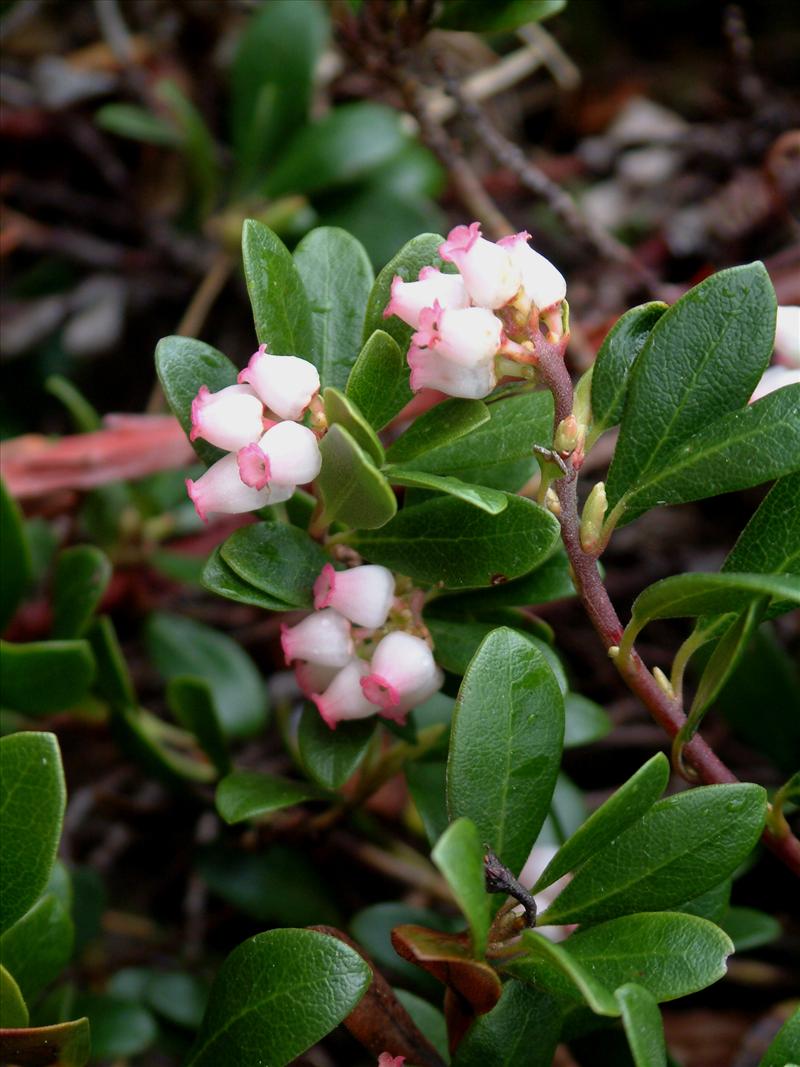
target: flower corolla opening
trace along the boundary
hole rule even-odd
[[[314,585],[314,605],[317,611],[332,606],[354,624],[376,630],[385,624],[394,598],[395,581],[391,571],[380,565],[364,565],[343,571],[336,571],[331,564],[326,564]]]
[[[454,263],[458,269],[472,302],[481,307],[493,310],[503,307],[515,297],[520,287],[521,277],[519,268],[505,248],[482,237],[479,223],[475,222],[468,226],[458,226],[451,230],[446,241],[439,247],[439,254],[444,261]]]
[[[191,430],[189,435],[191,442],[201,438],[213,445],[227,451],[235,451],[258,439],[263,432],[264,415],[262,401],[248,385],[232,385],[212,393],[206,385],[202,385],[191,405]]]
[[[320,473],[322,459],[317,438],[310,429],[296,422],[286,421],[277,423],[266,432],[257,444],[249,445],[238,454],[240,474],[245,484],[270,484],[298,486],[310,482]]]
[[[281,629],[281,644],[287,666],[297,659],[324,666],[343,668],[354,654],[354,648],[350,623],[334,609],[330,608],[311,614],[292,627],[282,624]]]
[[[444,677],[442,672],[436,664],[431,650],[425,641],[411,634],[401,631],[395,631],[382,638],[374,651],[370,666],[370,672],[360,683],[366,698],[380,707],[384,716],[403,723],[408,712],[418,704],[424,702],[440,688]]]
[[[336,675],[323,693],[312,693],[311,698],[325,723],[333,730],[340,721],[348,721],[366,718],[375,714],[380,709],[366,697],[360,682],[369,674],[370,667],[364,660],[354,657]]]
[[[318,371],[312,363],[299,357],[272,355],[263,343],[251,357],[247,365],[238,375],[238,382],[249,384],[264,404],[280,418],[295,421],[301,418],[305,410],[321,386]]]

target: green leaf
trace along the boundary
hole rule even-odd
[[[570,692],[565,695],[565,728],[564,747],[568,748],[586,745],[607,735],[612,729],[612,722],[601,706],[579,694]]]
[[[195,737],[199,745],[209,758],[220,775],[226,775],[231,769],[231,761],[215,704],[212,689],[208,682],[200,678],[175,676],[169,680],[166,694],[167,704],[179,723]]]
[[[411,1017],[413,1022],[423,1035],[437,1051],[446,1063],[448,1062],[448,1043],[446,1022],[442,1013],[425,1000],[418,996],[403,989],[395,988],[391,990]]]
[[[508,499],[505,493],[486,487],[468,484],[450,476],[443,476],[390,466],[384,469],[386,477],[393,485],[397,485],[427,489],[444,493],[464,501],[492,515],[498,514],[505,509]]]
[[[470,662],[484,639],[499,626],[507,626],[541,652],[549,664],[555,675],[562,693],[566,693],[567,686],[566,675],[557,654],[549,644],[523,629],[527,626],[533,629],[533,625],[517,612],[509,610],[495,612],[489,617],[478,620],[459,621],[459,617],[456,613],[441,618],[433,614],[436,606],[435,600],[425,614],[425,620],[434,642],[437,662],[446,670],[459,675],[465,674]]]
[[[216,809],[227,824],[234,824],[262,816],[286,807],[291,807],[310,799],[319,799],[322,794],[313,786],[281,777],[248,771],[236,771],[226,776],[218,785],[216,792]]]
[[[108,615],[95,618],[87,633],[87,638],[97,665],[97,673],[94,690],[114,707],[137,707],[137,700],[131,677],[112,622]]]
[[[661,466],[625,492],[623,518],[626,523],[650,507],[683,503],[748,488],[797,471],[800,467],[800,421],[796,416],[800,401],[800,384],[783,387],[741,410],[719,418],[664,457]]]
[[[260,590],[242,579],[226,564],[222,557],[220,547],[216,547],[204,565],[202,573],[202,583],[204,587],[222,597],[272,611],[288,610],[291,606]]]
[[[512,1067],[523,1062],[542,1065],[551,1063],[559,1038],[562,1014],[559,1004],[546,994],[517,981],[509,981],[504,986],[500,1000],[491,1011],[477,1018],[458,1047],[453,1060],[453,1067]]]
[[[536,568],[522,577],[510,582],[503,582],[484,590],[448,594],[436,597],[434,610],[445,612],[493,612],[499,608],[542,604],[576,595],[570,572],[570,566],[565,552],[559,547],[555,552]]]
[[[558,851],[537,881],[534,890],[538,892],[555,882],[568,872],[576,870],[590,857],[597,855],[626,829],[635,823],[652,807],[667,785],[669,778],[669,762],[663,753],[657,753],[592,814]]]
[[[523,25],[544,20],[562,11],[566,5],[566,0],[495,0],[490,6],[476,5],[473,0],[444,0],[441,12],[437,20],[437,25],[447,28],[464,31],[493,33],[513,30]]]
[[[16,644],[0,641],[0,689],[4,706],[23,713],[39,715],[67,709],[78,703],[86,694],[95,674],[95,663],[90,646],[85,640],[31,642]]]
[[[201,113],[175,81],[164,79],[155,86],[155,97],[164,104],[181,133],[182,149],[193,191],[193,207],[195,215],[201,222],[212,212],[216,204],[221,178],[217,155],[217,147],[213,136]]]
[[[701,675],[688,715],[692,728],[697,728],[701,717],[717,696],[732,673],[744,652],[763,614],[767,598],[759,598],[751,603],[730,625],[715,647]]]
[[[667,1067],[667,1057],[662,1018],[655,999],[645,988],[632,982],[622,986],[615,991],[615,996],[621,1010],[623,1023],[631,1052],[636,1067]]]
[[[500,515],[491,515],[452,497],[436,498],[413,507],[405,507],[388,525],[373,533],[359,531],[349,538],[349,543],[372,562],[382,564],[419,582],[434,584],[440,582],[446,587],[459,588],[487,586],[525,574],[550,554],[558,535],[558,523],[549,512],[528,500],[508,494],[506,509]]]
[[[300,5],[294,0],[273,0],[261,6],[244,28],[231,68],[231,117],[233,145],[240,173],[240,184],[246,187],[257,172],[272,164],[289,137],[307,121],[313,86],[313,75],[328,34],[328,21],[324,7],[315,0]]]
[[[761,1061],[758,1067],[793,1067],[793,1062],[800,1059],[798,1052],[800,1048],[800,1007],[797,1007],[778,1032]]]
[[[596,1014],[607,1016],[619,1016],[620,1010],[608,989],[563,946],[552,942],[531,930],[522,932],[517,948],[527,954],[503,965],[503,971],[547,993],[553,993],[557,998],[570,997],[582,998]]]
[[[88,1017],[91,1033],[91,1060],[109,1060],[138,1055],[152,1046],[158,1035],[157,1025],[150,1011],[138,1004],[121,998],[99,993],[81,993],[75,999],[74,1010]]]
[[[365,529],[373,529],[385,526],[397,511],[396,499],[387,481],[347,430],[338,424],[330,427],[321,442],[322,466],[318,482],[324,506],[322,522],[329,523],[335,520],[350,526]]]
[[[0,836],[3,843],[3,862],[0,866],[0,933],[6,930],[27,912],[47,886],[55,860],[65,808],[66,794],[60,754],[55,734],[27,732],[14,734],[0,739]],[[31,826],[36,826],[36,834],[31,833]]]
[[[4,965],[0,964],[0,1028],[23,1028],[28,1026],[29,1018],[28,1009],[17,982]]]
[[[134,105],[119,103],[108,103],[97,110],[94,115],[94,121],[100,128],[116,135],[151,144],[175,148],[180,147],[183,139],[179,131],[171,124],[147,109]]]
[[[349,931],[353,937],[366,951],[379,968],[411,988],[435,996],[440,992],[441,988],[435,980],[419,967],[401,957],[394,949],[391,938],[392,929],[400,925],[407,924],[423,925],[437,931],[451,931],[463,926],[462,919],[446,917],[430,909],[392,902],[371,905],[357,912],[350,922]]]
[[[314,334],[309,300],[299,273],[287,248],[275,233],[265,225],[253,219],[246,219],[242,231],[242,251],[245,276],[254,318],[256,334],[260,343],[266,344],[272,354],[293,355],[314,361]]]
[[[622,413],[631,370],[652,329],[667,309],[667,305],[660,302],[651,302],[631,309],[622,316],[609,331],[595,359],[591,382],[592,436],[596,437],[619,422]]]
[[[374,280],[373,270],[365,250],[358,240],[344,230],[333,227],[323,227],[310,231],[294,251],[294,261],[310,302],[314,361],[320,372],[322,385],[344,389],[351,369],[360,351],[366,302]]]
[[[31,1001],[52,981],[57,977],[70,959],[74,940],[74,928],[66,906],[53,892],[47,892],[31,908],[0,936],[0,961],[14,977],[25,1000]]]
[[[722,566],[724,572],[776,573],[800,573],[800,470],[776,481],[748,522]]]
[[[323,394],[326,418],[329,424],[338,424],[344,427],[357,443],[377,465],[383,464],[385,458],[383,446],[373,428],[366,420],[352,400],[334,388],[326,388]]]
[[[190,974],[182,972],[155,972],[149,977],[144,992],[147,1005],[154,1011],[169,1021],[186,1029],[195,1031],[199,1028],[207,1005],[209,990],[204,982]]]
[[[267,694],[263,680],[249,656],[227,635],[190,619],[166,613],[155,613],[148,618],[145,630],[145,638],[149,654],[160,673],[168,680],[181,676],[191,676],[206,680],[211,690],[222,730],[229,737],[248,737],[262,729],[267,719]]]
[[[217,773],[202,754],[193,736],[186,731],[177,728],[144,709],[133,706],[111,704],[111,728],[119,746],[150,773],[172,786],[183,787],[188,782],[208,783],[216,778]]]
[[[57,561],[53,588],[54,612],[52,636],[59,639],[81,637],[99,604],[111,578],[112,568],[108,557],[99,549],[91,545],[78,545],[61,552]]]
[[[769,276],[761,262],[720,271],[691,290],[657,320],[631,372],[618,443],[605,486],[610,508],[633,487],[643,486],[666,470],[667,457],[710,422],[745,405],[770,359],[774,341],[776,302]]]
[[[401,465],[435,448],[454,443],[488,421],[490,417],[489,409],[483,401],[450,398],[436,405],[416,418],[412,425],[388,448],[387,457],[392,464]]]
[[[236,531],[225,541],[220,550],[223,562],[237,577],[267,596],[273,603],[273,610],[286,610],[290,608],[311,608],[313,603],[312,588],[328,558],[316,542],[305,532],[293,526],[276,522],[266,522],[245,526]]]
[[[765,795],[761,787],[748,783],[699,787],[657,802],[642,817],[599,852],[593,854],[542,917],[542,923],[598,922],[634,911],[661,911],[712,888],[732,873],[754,846],[763,828],[765,816]]]
[[[530,478],[536,467],[533,449],[534,444],[549,446],[552,442],[553,411],[551,393],[531,392],[500,399],[489,404],[490,419],[466,436],[452,443],[432,449],[415,460],[415,469],[440,474],[453,475],[467,482],[516,491]]]
[[[390,335],[401,349],[404,361],[413,329],[394,315],[384,319],[384,311],[390,301],[392,280],[397,274],[406,282],[417,280],[421,268],[431,265],[441,269],[443,262],[437,252],[444,239],[440,234],[425,233],[411,239],[383,268],[378,275],[368,298],[362,339],[365,344],[378,329]],[[366,409],[360,404],[366,414]]]
[[[156,369],[165,397],[187,436],[191,430],[191,405],[201,386],[206,385],[212,393],[237,382],[237,368],[222,353],[201,341],[181,336],[167,336],[158,342],[155,352]],[[191,444],[198,456],[208,465],[223,457],[225,452],[198,438]]]
[[[722,917],[728,910],[733,880],[729,878],[707,891],[677,906],[672,906],[671,910],[696,915],[709,920],[719,925]]]
[[[3,565],[0,569],[0,633],[4,630],[14,613],[28,586],[31,577],[32,565],[30,550],[25,534],[22,514],[18,506],[7,490],[4,482],[0,479],[0,538],[3,548]]]
[[[486,892],[483,859],[484,851],[476,825],[467,818],[459,818],[451,824],[432,850],[431,857],[446,879],[452,890],[458,904],[468,921],[472,937],[472,951],[475,958],[484,958],[491,919],[489,898]]]
[[[276,165],[271,168],[264,188],[269,197],[275,198],[291,193],[310,193],[359,180],[376,167],[396,154],[406,142],[407,136],[403,130],[400,113],[393,108],[371,102],[362,101],[337,106],[312,124],[300,128],[285,147]]]
[[[719,924],[733,943],[736,952],[743,952],[769,944],[777,940],[782,934],[781,924],[770,915],[756,909],[745,907],[730,907]]]
[[[76,433],[90,433],[102,428],[102,419],[98,412],[77,387],[67,378],[59,374],[52,374],[47,377],[44,384],[45,390],[59,400],[69,414]]]
[[[521,871],[548,811],[560,762],[564,725],[563,700],[557,680],[543,655],[524,638],[504,627],[486,637],[464,675],[453,717],[447,773],[448,810],[452,819],[467,815],[477,826],[482,839],[514,873]],[[491,710],[491,741],[487,743],[487,710]]]
[[[334,734],[322,720],[315,707],[307,704],[303,710],[298,729],[298,746],[300,759],[305,770],[315,782],[328,789],[337,789],[348,780],[357,769],[366,752],[376,727],[376,721],[372,719],[340,723]]]
[[[226,959],[212,987],[209,1005],[195,1044],[187,1059],[187,1067],[210,1067],[224,1062],[232,1067],[251,1067],[254,1049],[263,1062],[278,1067],[288,1063],[326,1035],[354,1008],[371,982],[371,968],[353,949],[338,940],[310,930],[280,929],[258,934],[238,946]]]
[[[429,842],[433,844],[446,830],[448,823],[446,800],[446,764],[444,760],[418,760],[407,764],[405,773],[407,786]]]
[[[83,1067],[89,1060],[91,1046],[89,1020],[83,1018],[48,1026],[32,1028],[7,1034],[0,1033],[0,1062],[16,1064],[20,1067],[40,1067],[44,1064],[58,1063],[59,1067]]]
[[[379,430],[389,423],[413,397],[409,384],[410,371],[404,353],[391,335],[377,328],[366,341],[353,366],[346,387],[346,396],[356,403],[359,409],[374,428]]]

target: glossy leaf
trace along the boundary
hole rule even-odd
[[[527,954],[503,965],[503,970],[514,977],[559,998],[582,998],[597,1015],[617,1016],[621,1013],[610,991],[562,945],[551,942],[536,932],[528,930],[522,933],[518,947]]]
[[[500,608],[516,606],[530,606],[574,596],[575,591],[566,554],[560,548],[532,571],[522,577],[510,582],[501,582],[486,590],[451,593],[436,598],[434,610],[445,612],[490,612]]]
[[[294,261],[310,303],[313,340],[312,358],[320,373],[322,385],[344,389],[352,366],[361,348],[365,305],[374,280],[372,267],[364,248],[352,235],[337,227],[320,227],[307,234],[295,249]]]
[[[149,653],[158,670],[168,680],[181,676],[194,676],[207,682],[212,692],[221,727],[227,737],[249,737],[265,725],[267,714],[267,694],[263,681],[252,660],[235,641],[221,632],[184,617],[165,613],[157,613],[150,616],[146,625],[145,636]]]
[[[225,562],[222,557],[220,547],[216,547],[204,565],[202,573],[202,584],[206,589],[228,599],[273,611],[289,610],[291,606],[248,583],[238,576]]]
[[[484,849],[476,826],[470,819],[459,818],[449,826],[432,851],[431,857],[448,882],[461,909],[468,921],[472,937],[472,951],[475,958],[482,958],[485,954],[489,927],[491,919],[488,895],[486,891],[483,861]]]
[[[797,1006],[783,1025],[771,1043],[758,1067],[792,1067],[792,1062],[800,1059],[798,1052],[800,1048],[800,1006]]]
[[[271,775],[248,771],[236,771],[223,778],[216,789],[216,809],[227,824],[234,824],[259,817],[286,807],[294,806],[307,800],[320,798],[320,792],[312,786],[296,781]]]
[[[426,623],[433,639],[437,661],[444,669],[463,676],[482,642],[488,635],[500,626],[508,627],[525,639],[541,652],[555,674],[562,693],[566,693],[567,685],[566,676],[557,654],[550,645],[535,636],[535,627],[519,613],[510,610],[498,611],[478,620],[459,621],[457,612],[441,618],[433,614],[435,607],[435,601],[425,615]],[[528,632],[522,628],[527,627],[533,632]]]
[[[565,695],[565,727],[564,748],[571,748],[589,744],[607,735],[611,730],[613,725],[608,715],[601,706],[579,694],[570,692]]]
[[[763,614],[764,608],[767,602],[766,598],[759,598],[754,601],[735,618],[716,645],[704,668],[687,716],[695,729],[699,723],[700,717],[716,698],[740,660]]]
[[[659,911],[704,892],[724,880],[750,852],[763,828],[765,816],[765,795],[761,787],[747,783],[701,787],[658,801],[636,822],[586,862],[542,917],[542,923],[595,922],[636,911]]]
[[[622,986],[615,991],[615,996],[621,1010],[623,1023],[635,1067],[667,1067],[667,1055],[661,1015],[654,997],[643,987],[632,982]]]
[[[30,1002],[52,981],[57,977],[70,959],[74,940],[73,924],[65,904],[53,892],[47,892],[22,916],[0,936],[0,961],[14,977],[25,1000]]]
[[[622,413],[631,370],[654,326],[668,308],[666,304],[655,301],[632,308],[618,319],[605,338],[595,360],[591,382],[592,435],[597,436],[619,422]]]
[[[553,998],[518,981],[510,981],[505,984],[499,1001],[492,1010],[476,1019],[458,1048],[453,1059],[453,1067],[512,1067],[523,1062],[542,1065],[551,1063],[559,1037],[561,1026],[561,1007]]]
[[[89,1020],[84,1018],[52,1025],[0,1033],[0,1062],[13,1063],[21,1067],[84,1067],[89,1059],[91,1047]]]
[[[260,343],[265,343],[272,354],[293,355],[314,361],[314,337],[309,300],[299,273],[289,252],[281,240],[269,227],[252,219],[246,219],[242,231],[242,254],[246,282],[254,317],[256,335]]]
[[[17,982],[4,965],[0,963],[0,1033],[7,1028],[22,1028],[27,1027],[29,1020],[28,1009]]]
[[[23,713],[40,715],[71,708],[86,696],[95,674],[95,663],[90,646],[85,640],[74,640],[29,642],[25,644],[0,643],[0,692],[4,706]]]
[[[357,443],[378,466],[384,462],[384,449],[377,435],[352,400],[344,395],[338,389],[326,388],[323,395],[326,417],[329,424],[338,423],[348,431]]]
[[[367,303],[363,339],[365,344],[376,330],[384,331],[395,340],[405,358],[413,330],[396,316],[384,317],[384,311],[390,301],[392,280],[397,274],[405,281],[417,281],[421,268],[431,265],[441,268],[443,263],[437,251],[444,238],[437,234],[426,233],[413,238],[387,263],[377,276]]]
[[[288,1063],[332,1030],[355,1007],[371,981],[371,969],[354,950],[337,940],[311,930],[279,929],[256,935],[238,946],[226,959],[212,987],[209,1004],[195,1044],[187,1060],[187,1067],[208,1067],[224,1062],[232,1067],[251,1067],[254,1048],[263,1060],[277,1067]]]
[[[101,600],[111,578],[112,568],[108,557],[99,549],[91,545],[79,545],[64,550],[59,554],[56,566],[53,591],[54,613],[52,636],[57,639],[80,637],[86,628]]]
[[[419,582],[432,583],[442,582],[446,587],[459,588],[485,586],[526,573],[543,560],[551,551],[558,535],[558,523],[550,513],[528,500],[509,494],[506,508],[500,515],[490,515],[454,498],[438,498],[403,510],[388,524],[377,532],[358,532],[349,538],[349,543],[372,562],[382,564]]]
[[[220,776],[227,774],[231,768],[231,761],[210,684],[205,680],[194,677],[177,676],[170,679],[167,686],[167,703],[179,723],[195,737],[199,745],[209,758]]]
[[[759,262],[718,272],[691,290],[657,320],[631,372],[617,447],[605,484],[610,508],[633,487],[640,487],[666,470],[668,456],[709,422],[745,406],[771,356],[775,329],[775,296],[767,272]]]
[[[3,843],[3,862],[0,866],[0,933],[6,930],[27,912],[47,886],[55,860],[64,815],[66,795],[60,752],[55,735],[49,733],[25,732],[3,737],[0,742],[0,838]],[[37,826],[36,834],[31,833],[31,826]]]
[[[465,483],[456,478],[407,469],[389,465],[384,472],[391,484],[432,490],[457,498],[492,515],[498,514],[506,508],[508,497],[501,491],[482,486]]]
[[[781,936],[782,930],[780,923],[770,915],[756,909],[745,907],[730,907],[719,924],[732,941],[736,952],[743,952],[769,944],[775,941]]]
[[[443,759],[435,760],[413,761],[406,766],[406,783],[428,840],[432,845],[445,831],[448,824],[446,801],[446,763]]]
[[[723,572],[744,572],[770,574],[790,573],[794,574],[800,572],[800,470],[776,481],[748,522],[722,566]]]
[[[482,839],[515,874],[522,868],[546,816],[559,767],[563,736],[563,700],[557,681],[543,655],[521,636],[503,627],[486,637],[464,677],[454,712],[447,775],[448,810],[452,819],[466,816],[475,823]],[[491,715],[492,733],[490,745],[486,742],[487,711]]]
[[[650,809],[663,792],[669,780],[669,763],[663,753],[658,753],[648,761],[586,820],[580,828],[569,838],[550,862],[536,883],[534,890],[538,892],[555,882],[565,874],[578,868],[593,855],[599,855],[607,845],[638,820]]]
[[[375,429],[381,429],[392,420],[413,397],[409,384],[410,373],[405,354],[393,337],[381,329],[376,329],[365,342],[354,364],[347,382],[346,396],[355,402],[364,416]]]
[[[328,789],[337,789],[347,781],[357,769],[373,736],[377,722],[373,718],[339,723],[335,732],[331,731],[321,718],[316,708],[309,704],[304,707],[298,729],[298,749],[303,768],[315,782]]]
[[[479,400],[449,398],[418,416],[411,425],[388,449],[387,458],[392,464],[407,465],[409,461],[435,448],[451,444],[465,436],[489,420],[491,414],[486,404]]]
[[[464,31],[493,33],[513,30],[525,24],[541,21],[563,11],[567,0],[499,0],[487,6],[477,5],[471,0],[445,0],[436,24],[446,28]]]
[[[18,506],[9,493],[3,481],[0,479],[0,538],[3,548],[3,565],[0,569],[0,632],[5,629],[6,624],[10,621],[30,581],[32,568],[30,549],[25,535],[22,514]]]
[[[328,523],[335,520],[350,526],[365,529],[375,529],[386,525],[398,509],[396,499],[388,483],[353,437],[341,425],[333,425],[319,444],[323,464],[318,480],[324,507],[322,521]]]
[[[275,603],[275,610],[285,610],[289,607],[310,608],[313,602],[312,586],[328,559],[318,544],[303,531],[293,526],[276,522],[265,522],[242,527],[229,537],[220,548],[222,560],[240,579],[264,593]]]

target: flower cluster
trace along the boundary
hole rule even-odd
[[[365,718],[377,714],[403,724],[408,712],[427,699],[441,687],[443,676],[425,640],[401,629],[395,629],[378,638],[368,662],[363,656],[376,640],[376,632],[385,627],[395,599],[395,579],[389,569],[376,565],[361,565],[345,571],[337,571],[327,563],[314,584],[314,612],[295,626],[282,626],[281,642],[287,665],[294,663],[297,681],[304,693],[314,702],[327,725],[334,730],[339,721]]]
[[[321,458],[316,435],[298,421],[321,386],[318,373],[311,362],[296,357],[271,355],[262,344],[238,376],[238,383],[213,393],[203,385],[192,403],[190,440],[200,438],[230,453],[215,463],[196,481],[187,478],[186,487],[200,517],[204,522],[210,513],[238,514],[290,499],[297,486],[313,481],[320,469]]]
[[[454,228],[439,249],[440,258],[456,266],[459,274],[446,274],[432,267],[422,268],[416,282],[406,282],[398,275],[393,278],[390,301],[383,316],[396,315],[415,329],[408,357],[411,389],[433,388],[452,396],[479,399],[488,395],[497,385],[498,377],[508,371],[502,357],[515,357],[524,351],[523,345],[506,335],[510,323],[522,324],[529,330],[532,322],[545,324],[556,337],[561,331],[561,304],[566,294],[566,281],[556,268],[528,244],[529,234],[524,231],[494,243],[482,238],[479,223]]]

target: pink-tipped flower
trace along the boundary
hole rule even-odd
[[[319,473],[321,466],[321,455],[317,439],[312,431],[298,423],[286,421],[274,425],[266,432],[258,443],[251,444],[240,450],[237,457],[241,478],[244,483],[255,488],[261,488],[269,484],[284,485],[301,485],[312,481]]]
[[[384,311],[384,317],[395,315],[416,329],[419,325],[420,314],[424,308],[432,307],[435,301],[443,308],[468,308],[470,299],[461,276],[456,274],[448,275],[432,267],[425,267],[420,272],[418,282],[406,282],[398,275],[394,276],[391,287],[391,299]]]
[[[800,367],[800,306],[779,306],[777,310],[775,345],[775,354],[780,361],[791,366]]]
[[[512,236],[501,239],[497,244],[506,250],[520,272],[521,282],[526,298],[541,311],[565,299],[566,293],[566,280],[553,264],[529,245],[530,234],[523,231]]]
[[[393,1057],[390,1052],[384,1052],[379,1055],[377,1067],[403,1067],[405,1060],[404,1056]]]
[[[794,368],[776,365],[768,368],[763,374],[750,399],[750,404],[775,391],[792,384],[800,383],[800,367]]]
[[[275,485],[270,487],[256,489],[245,484],[240,477],[236,454],[231,453],[215,463],[197,480],[186,479],[187,491],[195,506],[198,515],[204,522],[212,514],[240,514],[289,499],[294,491],[294,486]]]
[[[317,610],[333,607],[353,623],[373,630],[384,625],[393,601],[395,582],[391,571],[381,565],[365,565],[342,571],[335,571],[331,564],[325,564],[313,587],[314,597],[314,606]]]
[[[480,223],[476,222],[468,226],[458,226],[451,230],[446,241],[438,248],[441,258],[456,265],[462,277],[468,293],[474,303],[484,308],[495,309],[502,307],[513,299],[519,290],[521,282],[520,270],[506,249],[481,237]]]
[[[426,700],[442,686],[443,674],[436,664],[432,652],[424,640],[402,631],[394,631],[381,640],[374,651],[371,662],[371,671],[360,683],[365,696],[370,702],[379,706],[383,715],[402,723],[408,711]]]
[[[294,669],[295,679],[303,694],[309,698],[315,693],[322,693],[327,689],[341,668],[337,666],[333,667],[314,663],[300,661],[295,663]]]
[[[299,420],[320,386],[319,372],[312,363],[298,357],[273,355],[267,352],[266,345],[262,344],[251,357],[247,366],[238,375],[238,382],[249,384],[267,407],[282,419]]]
[[[281,643],[287,665],[297,659],[320,665],[340,668],[346,665],[352,656],[354,651],[350,623],[334,609],[327,609],[308,616],[293,627],[281,625]]]
[[[412,340],[415,345],[431,349],[441,356],[463,367],[470,368],[491,361],[501,348],[503,334],[502,323],[494,314],[485,308],[475,307],[460,309],[444,309],[436,302],[433,307],[424,309],[420,315],[420,329],[413,334]]]
[[[203,384],[191,404],[191,441],[201,438],[218,447],[230,451],[236,450],[259,438],[264,431],[263,404],[248,385],[232,385],[213,393]]]
[[[493,360],[470,368],[461,366],[445,358],[432,349],[423,349],[412,345],[408,352],[407,361],[411,369],[410,386],[414,393],[424,388],[435,389],[454,397],[469,399],[481,399],[489,395],[498,383]]]
[[[378,713],[379,707],[368,700],[362,689],[361,680],[369,674],[369,665],[364,661],[355,657],[340,670],[322,695],[315,693],[310,696],[325,723],[333,730],[340,721],[362,719]]]

